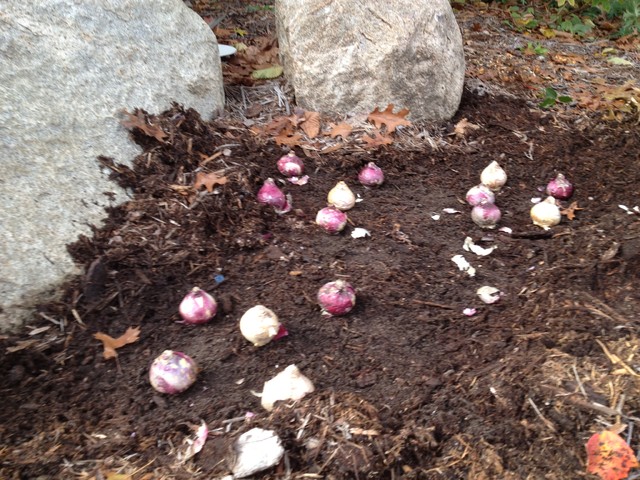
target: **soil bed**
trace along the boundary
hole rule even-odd
[[[282,185],[292,197],[294,210],[281,216],[254,200],[264,178],[280,178],[274,162],[288,150],[228,119],[206,122],[178,106],[151,121],[162,126],[168,140],[162,143],[137,131],[133,135],[145,150],[131,170],[103,159],[119,181],[133,189],[133,201],[112,210],[107,223],[69,248],[76,260],[91,272],[70,284],[62,301],[41,307],[43,333],[0,336],[0,394],[4,400],[0,416],[0,477],[8,479],[103,478],[116,470],[136,478],[217,478],[229,473],[229,447],[238,435],[255,426],[276,430],[288,453],[279,465],[254,478],[585,479],[584,443],[601,425],[638,416],[637,313],[639,309],[640,215],[626,213],[619,205],[638,206],[640,136],[637,126],[578,121],[534,110],[523,100],[466,92],[456,118],[438,131],[442,139],[435,150],[427,140],[410,148],[348,149],[311,157],[298,148],[311,178],[306,185]],[[475,227],[462,198],[491,160],[499,160],[510,176],[496,201],[512,234]],[[547,233],[529,222],[530,201],[556,172],[563,172],[576,186],[574,200],[581,209]],[[157,394],[147,379],[149,363],[166,348],[187,352],[202,367],[196,383],[185,393],[173,396]],[[282,403],[269,415],[251,391],[261,391],[264,382],[292,363],[314,382],[317,391],[296,403]],[[338,236],[324,234],[313,221],[336,181],[345,179],[362,199],[349,214],[351,224]],[[243,312],[258,303],[274,309],[290,335],[257,349],[242,338],[236,325]],[[357,289],[357,306],[346,317],[324,318],[314,298],[320,285],[338,278],[348,279]],[[178,322],[177,306],[184,295],[195,285],[214,294],[221,307],[214,321],[190,328]],[[223,173],[228,182],[189,200],[174,185],[192,185],[202,160],[226,149],[232,153],[212,159],[206,169]],[[118,359],[104,360],[96,331],[116,337],[133,325],[141,328],[140,340],[118,350]],[[176,459],[184,440],[203,419],[211,432],[202,452],[184,464]],[[386,172],[385,185],[367,190],[355,182],[359,168],[373,160]],[[499,302],[485,306],[475,294],[485,284],[504,292]],[[481,258],[461,248],[466,237],[497,250]],[[474,278],[459,270],[450,258],[461,253],[478,270]],[[448,134],[462,118],[482,127],[459,137]],[[355,240],[349,235],[355,226],[368,229],[372,236]],[[464,316],[464,308],[477,308],[475,316]],[[47,320],[64,321],[64,332]]]

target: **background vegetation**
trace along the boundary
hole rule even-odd
[[[550,35],[553,30],[563,31],[582,37],[606,35],[612,38],[616,38],[640,33],[640,0],[495,0],[491,3],[502,6],[508,12],[510,19],[508,23],[516,30],[539,30],[542,34]],[[473,0],[451,0],[453,4],[478,3]]]

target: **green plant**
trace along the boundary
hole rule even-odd
[[[524,53],[530,55],[536,55],[540,56],[540,55],[544,56],[548,53],[548,49],[544,47],[538,42],[533,43],[529,42],[526,47],[520,47],[519,49]]]
[[[612,21],[620,21],[620,27],[614,36],[621,36],[640,33],[640,2],[636,0],[555,0],[558,9],[552,15],[558,19],[557,28],[579,35],[587,34],[595,27],[598,20],[606,18]]]
[[[595,25],[591,19],[587,18],[582,18],[575,14],[571,14],[559,22],[557,26],[561,30],[580,36],[584,36],[591,32]]]
[[[266,5],[256,4],[254,5],[249,5],[246,7],[246,11],[250,13],[253,13],[261,11],[273,11],[275,6],[271,5]]]
[[[638,34],[640,33],[640,3],[636,0],[627,0],[622,14],[622,24],[618,32],[619,36]]]
[[[512,20],[512,24],[516,29],[521,30],[533,30],[539,26],[539,22],[536,16],[536,12],[533,7],[529,7],[523,10],[521,10],[519,6],[512,6],[508,8]]]
[[[493,0],[494,4],[503,5],[511,19],[504,22],[518,31],[531,31],[543,27],[565,31],[578,36],[586,36],[591,35],[600,22],[607,21],[614,24],[618,29],[612,36],[617,37],[636,34],[640,34],[640,0]],[[473,3],[473,0],[450,0],[450,2],[459,5]]]
[[[551,87],[548,87],[544,89],[542,101],[539,103],[539,107],[544,108],[549,108],[555,106],[558,102],[563,103],[570,103],[574,100],[569,96],[559,95],[555,89]]]

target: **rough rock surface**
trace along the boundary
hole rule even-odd
[[[461,34],[448,0],[390,0],[383,2],[375,0],[276,0],[276,18],[280,50],[286,76],[293,85],[298,104],[305,108],[329,113],[370,112],[376,106],[383,108],[392,103],[397,106],[410,109],[412,119],[439,120],[451,118],[458,108],[462,93],[465,65]]]
[[[152,7],[145,0],[88,0],[81,2],[67,0],[11,1],[3,2],[0,19],[0,202],[0,330],[7,330],[22,322],[28,314],[28,307],[47,298],[67,276],[78,271],[66,250],[66,244],[75,241],[79,234],[91,234],[90,225],[100,225],[106,205],[126,199],[126,193],[109,180],[95,157],[104,155],[127,164],[140,152],[119,122],[119,111],[139,108],[158,113],[170,107],[172,101],[194,108],[207,118],[224,108],[224,98],[221,70],[215,37],[206,24],[180,0],[155,0]]]

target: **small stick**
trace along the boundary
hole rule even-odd
[[[433,307],[438,308],[449,310],[455,310],[455,307],[448,305],[436,303],[435,302],[425,301],[414,299],[413,302],[418,304],[425,305]]]
[[[585,409],[598,411],[607,415],[614,416],[620,416],[625,419],[640,422],[640,418],[624,414],[621,412],[596,402],[590,402],[580,397],[576,398],[575,393],[565,392],[558,388],[546,385],[542,385],[543,388],[553,393],[558,398],[562,398],[567,400],[576,406]]]
[[[454,438],[463,445],[465,449],[461,456],[457,459],[450,463],[441,467],[437,467],[426,470],[422,470],[422,473],[430,473],[435,471],[442,474],[441,469],[449,468],[456,464],[461,462],[467,455],[471,447],[464,441],[460,435],[455,435]]]
[[[62,334],[66,333],[65,332],[65,324],[63,319],[62,319],[58,321],[46,314],[42,312],[38,312],[39,315],[43,318],[53,323],[60,328]]]
[[[511,238],[520,239],[543,239],[552,238],[553,235],[551,231],[536,231],[534,232],[513,232],[510,234]]]
[[[586,308],[595,310],[595,313],[599,314],[605,318],[618,322],[622,324],[626,324],[630,323],[629,320],[615,310],[611,307],[597,298],[589,294],[585,293],[582,295],[594,305],[585,304]],[[595,309],[593,305],[597,306],[600,310]],[[606,314],[602,312],[608,312]]]
[[[551,430],[551,431],[556,432],[556,429],[552,423],[547,419],[544,416],[537,406],[531,398],[532,397],[528,397],[528,401],[536,413],[545,425],[545,426]]]
[[[208,23],[208,25],[212,30],[216,28],[228,15],[229,14],[223,14],[223,15],[215,19]]]
[[[228,419],[222,420],[221,423],[226,424],[234,423],[239,421],[246,420],[246,416],[243,416],[239,417],[235,417]]]
[[[621,393],[620,398],[616,406],[616,410],[621,413],[625,402],[626,396],[624,393]]]
[[[289,456],[287,452],[285,451],[284,455],[285,475],[284,479],[287,480],[291,478],[291,473],[292,473]]]
[[[573,364],[572,367],[579,389],[583,396],[586,398],[588,397],[583,385],[579,377],[575,364]]]
[[[76,309],[72,309],[71,312],[78,324],[84,328],[86,328],[86,324],[83,321]]]
[[[614,354],[612,354],[604,344],[603,342],[596,338],[595,340],[599,345],[612,364],[617,364],[621,365],[623,369],[631,375],[636,377],[640,376],[639,374],[624,362],[621,358]]]
[[[296,440],[298,440],[303,437],[304,431],[304,430],[310,419],[311,415],[311,413],[309,413],[304,419],[301,426],[298,431],[296,436]]]

